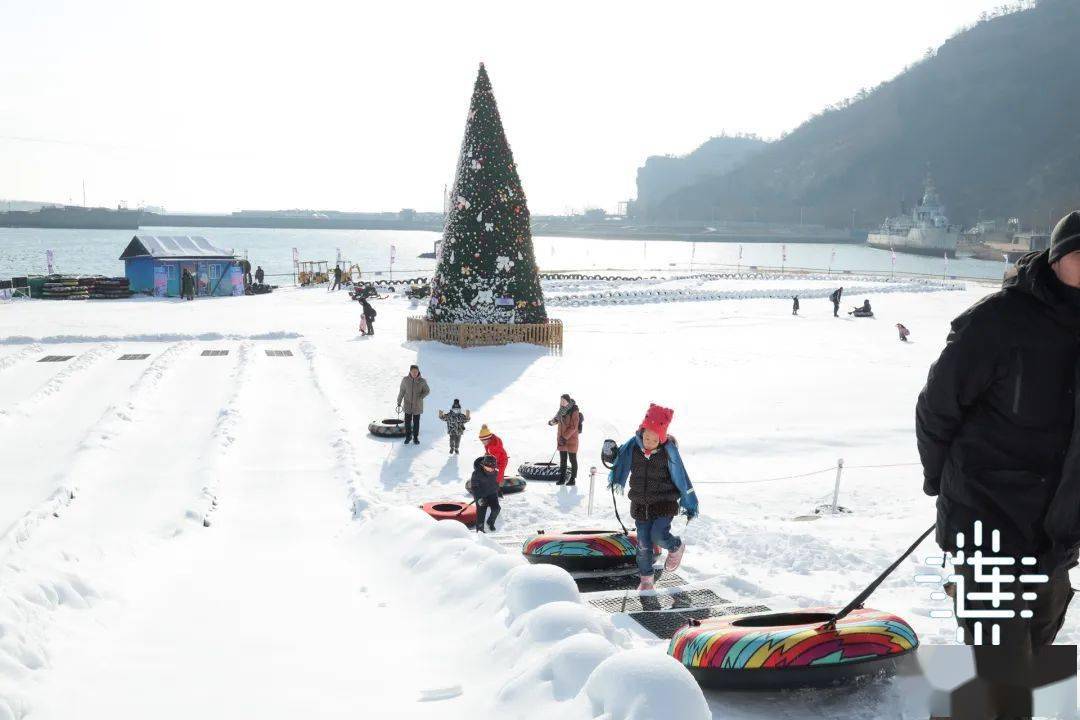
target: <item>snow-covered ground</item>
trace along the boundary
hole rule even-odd
[[[651,401],[675,408],[673,426],[703,506],[701,518],[675,527],[689,544],[681,576],[709,584],[734,602],[784,599],[793,605],[844,604],[933,521],[933,502],[922,495],[913,432],[914,399],[945,339],[948,321],[992,287],[870,293],[877,319],[834,318],[826,299],[806,299],[795,318],[788,299],[751,298],[758,292],[825,291],[828,282],[771,279],[697,288],[736,294],[719,300],[559,307],[554,314],[566,322],[566,351],[559,357],[532,346],[468,349],[404,342],[404,318],[419,311],[403,298],[381,301],[374,337],[357,336],[358,306],[343,293],[285,289],[268,296],[176,302],[0,303],[0,719],[381,717],[750,718],[888,717],[893,688],[884,681],[841,690],[763,695],[702,693],[659,643],[585,603],[567,574],[549,567],[529,566],[503,542],[544,528],[617,527],[599,471],[593,516],[587,517],[589,472],[604,438],[628,438]],[[478,540],[456,523],[435,524],[415,509],[423,501],[462,498],[483,422],[505,440],[513,466],[552,457],[555,431],[546,425],[562,392],[573,393],[586,415],[577,488],[531,483],[525,493],[505,498],[498,536]],[[908,618],[926,643],[952,641],[952,624],[928,617],[937,604],[912,579],[929,543],[873,596],[870,605]],[[375,438],[365,430],[370,419],[392,416],[399,379],[415,361],[432,385],[418,447]],[[460,456],[450,456],[436,413],[455,398],[474,413]],[[845,459],[840,502],[854,512],[810,523],[794,520],[831,499],[837,458]],[[606,291],[588,281],[547,283],[551,295]],[[1080,617],[1072,611],[1059,641],[1080,641]],[[624,285],[623,292],[664,289],[665,283]],[[894,323],[910,327],[913,342],[899,343]],[[38,363],[44,355],[73,355],[67,362]]]

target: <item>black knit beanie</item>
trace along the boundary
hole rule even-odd
[[[1061,219],[1054,228],[1050,237],[1049,263],[1053,264],[1069,253],[1080,249],[1080,212],[1073,211]]]
[[[460,408],[460,404],[459,399],[454,399],[451,407],[454,408]]]

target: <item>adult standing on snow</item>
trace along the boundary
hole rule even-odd
[[[242,258],[240,261],[240,266],[242,271],[244,286],[248,287],[252,284],[251,265],[247,258]]]
[[[362,307],[362,311],[365,321],[367,330],[366,335],[374,335],[374,330],[373,325],[377,312],[369,302],[367,298],[361,295],[358,299]]]
[[[193,300],[195,284],[194,278],[190,271],[186,268],[184,268],[181,277],[181,297],[189,300]]]
[[[800,303],[797,295],[793,297],[792,312],[793,315],[797,316],[800,307]]]
[[[397,403],[397,410],[405,412],[405,425],[406,433],[404,444],[409,444],[411,438],[414,444],[419,444],[418,440],[420,416],[423,411],[423,401],[430,393],[430,389],[426,380],[421,375],[417,365],[411,365],[409,372],[401,381]]]
[[[335,266],[332,273],[333,277],[333,283],[329,291],[334,291],[340,289],[342,280],[342,271],[340,266]]]
[[[833,305],[834,309],[834,317],[838,317],[838,311],[843,291],[843,287],[842,286],[831,294],[829,298]]]
[[[670,552],[663,569],[670,572],[679,568],[686,545],[670,532],[671,524],[681,505],[689,520],[698,514],[697,498],[684,466],[674,438],[666,434],[674,411],[651,403],[637,433],[620,447],[608,479],[609,488],[621,491],[629,478],[629,491],[627,495],[631,502],[631,515],[636,522],[638,543],[637,560],[640,582],[638,591],[654,590],[654,544],[666,549]]]
[[[265,274],[261,266],[257,266],[254,276],[257,283],[261,285],[264,281]]]
[[[1030,717],[1032,713],[1031,674],[1038,648],[1054,643],[1072,596],[1068,570],[1076,565],[1080,543],[1080,434],[1076,418],[1080,376],[1080,213],[1072,212],[1058,223],[1051,235],[1049,249],[1024,255],[1009,272],[1000,291],[984,298],[953,320],[944,350],[932,366],[916,407],[916,434],[924,475],[924,492],[937,498],[937,542],[947,553],[958,550],[958,532],[972,539],[974,523],[981,522],[985,553],[995,533],[993,556],[1037,557],[1037,567],[1023,571],[1048,575],[1048,583],[1030,587],[1015,581],[992,587],[994,593],[1016,593],[1005,608],[1014,612],[1013,618],[997,621],[998,641],[974,647],[977,673],[991,685],[991,716]],[[975,583],[973,566],[961,565],[955,570],[964,580],[964,593],[990,590],[987,583]],[[974,643],[976,619],[958,619],[968,645]],[[991,609],[991,601],[966,598],[966,606],[974,611]],[[1036,600],[1022,599],[1022,593],[1036,591]],[[1034,613],[1029,619],[1020,616],[1024,610]],[[976,550],[969,541],[964,552]]]
[[[501,491],[506,468],[508,464],[508,455],[504,447],[502,440],[490,430],[486,424],[483,424],[479,433],[479,438],[484,447],[485,453],[492,456],[496,459],[498,468],[497,481]]]
[[[554,417],[548,422],[549,426],[557,426],[557,447],[560,457],[560,474],[556,485],[575,485],[578,469],[577,454],[579,446],[579,435],[582,417],[579,409],[576,403],[569,394],[563,394],[560,399],[560,408]],[[571,467],[571,473],[568,479],[566,472],[568,459]]]

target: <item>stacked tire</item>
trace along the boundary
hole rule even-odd
[[[123,299],[130,298],[132,294],[129,280],[125,277],[114,277],[110,278],[86,278],[79,282],[85,281],[90,289],[90,297],[93,299]]]
[[[53,300],[85,300],[90,298],[89,289],[80,285],[78,280],[74,278],[67,278],[60,276],[48,276],[43,285],[42,298]]]

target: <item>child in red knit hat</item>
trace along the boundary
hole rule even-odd
[[[637,560],[640,582],[638,591],[654,590],[654,546],[659,546],[669,551],[664,570],[673,571],[679,567],[686,545],[670,532],[672,519],[678,514],[681,505],[689,520],[698,514],[697,500],[674,439],[667,433],[674,411],[651,403],[636,435],[621,446],[609,475],[609,487],[622,490],[629,476],[629,498],[631,502],[631,515],[636,523],[638,543]]]

